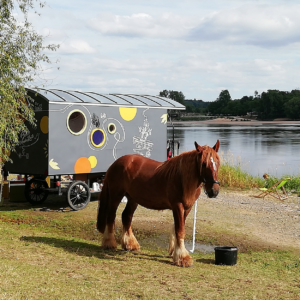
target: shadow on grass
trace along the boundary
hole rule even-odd
[[[171,265],[174,265],[174,262],[173,264],[172,259],[170,256],[170,260],[166,259],[167,258],[163,255],[159,255],[143,253],[142,251],[138,251],[136,252],[130,252],[134,255],[138,256],[142,256],[144,260],[145,259],[148,259]]]
[[[15,202],[11,201],[5,200],[4,205],[0,207],[0,211],[11,211],[24,210],[28,210],[42,208],[49,209],[51,213],[52,212],[56,212],[59,211],[63,208],[66,212],[75,212],[75,211],[71,209],[67,202],[66,197],[65,195],[59,196],[52,196],[52,195],[44,202],[33,205],[28,202],[24,201]],[[92,198],[90,202],[96,202],[98,201],[96,198]]]
[[[17,203],[9,203],[4,206],[0,207],[0,211],[4,211],[2,212],[9,211],[22,211],[35,209],[39,209],[44,208],[44,210],[45,212],[47,208],[48,209],[50,210],[46,212],[56,212],[60,210],[61,208],[66,209],[72,211],[66,204],[67,203],[43,203],[36,205],[32,205],[28,203],[19,203],[15,202]]]
[[[95,257],[99,259],[105,259],[122,261],[126,261],[126,256],[129,252],[124,250],[119,249],[113,250],[105,250],[100,246],[78,241],[66,240],[57,238],[41,237],[33,236],[35,237],[27,236],[22,236],[20,240],[33,243],[38,243],[47,244],[53,247],[64,249],[64,250],[76,255],[88,257]],[[139,259],[150,260],[165,264],[173,264],[171,260],[167,260],[164,256],[148,254],[139,251],[130,253],[138,257]]]
[[[199,262],[205,264],[215,264],[215,260],[214,259],[210,259],[200,258],[202,259],[197,259],[196,262]]]

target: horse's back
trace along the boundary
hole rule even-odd
[[[116,160],[109,168],[106,175],[106,182],[109,186],[109,190],[114,194],[123,194],[128,196],[135,202],[145,207],[155,209],[166,209],[170,207],[165,191],[168,184],[167,182],[163,182],[157,172],[158,168],[162,163],[139,155],[125,155]],[[153,203],[154,199],[156,203]]]
[[[119,169],[126,168],[138,168],[144,165],[147,165],[148,167],[152,165],[155,167],[156,167],[161,164],[160,162],[150,159],[138,154],[131,154],[133,155],[127,154],[129,155],[125,155],[119,158],[109,167],[108,171],[109,173],[110,169],[116,169],[121,168]]]
[[[157,168],[161,163],[157,161],[147,158],[137,154],[131,155],[125,155],[116,160],[108,169],[106,175],[106,179],[110,181],[115,179],[119,181],[126,180],[133,180],[139,176],[146,177],[151,177]]]

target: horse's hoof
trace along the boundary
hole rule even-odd
[[[193,260],[191,256],[185,256],[187,257],[182,257],[176,261],[174,261],[175,264],[180,267],[191,267],[193,264]]]
[[[129,244],[126,244],[122,242],[122,249],[126,251],[138,251],[140,250],[140,246],[138,242],[133,242]]]
[[[124,250],[131,251],[136,251],[140,250],[140,246],[134,235],[132,234],[133,233],[129,234],[125,231],[123,231],[123,235],[121,241],[121,245]]]

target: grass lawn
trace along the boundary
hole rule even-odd
[[[234,266],[218,266],[214,264],[214,253],[207,254],[197,253],[193,254],[194,266],[190,268],[180,268],[173,265],[165,244],[161,244],[157,241],[164,237],[167,244],[167,236],[172,220],[171,212],[166,211],[160,212],[152,211],[139,207],[135,215],[133,225],[135,234],[142,247],[140,252],[125,252],[120,247],[115,251],[103,251],[100,246],[101,235],[95,231],[97,208],[97,201],[90,203],[86,209],[76,212],[37,211],[26,204],[10,204],[0,208],[0,299],[200,299],[299,299],[300,291],[300,265],[299,252],[290,249],[276,250],[256,249],[238,253],[238,263]],[[215,232],[220,228],[217,223],[215,228],[211,227],[204,229],[208,236],[202,236],[200,240],[220,244],[218,237],[212,241],[209,231]],[[120,238],[120,215],[124,206],[123,202],[119,207],[116,225],[117,237]],[[187,221],[187,238],[191,238],[192,216]],[[201,223],[197,223],[197,230],[201,230]],[[222,235],[226,234],[223,229]]]

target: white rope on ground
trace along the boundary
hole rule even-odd
[[[196,225],[197,209],[197,204],[198,198],[195,202],[194,207],[194,215],[193,230],[193,235],[192,250],[191,248],[190,252],[193,253],[195,249],[195,239],[196,229]]]

